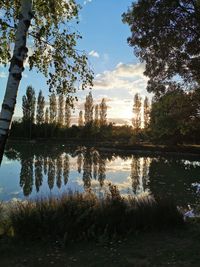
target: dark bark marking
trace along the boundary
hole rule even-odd
[[[20,73],[13,73],[12,75],[15,80],[20,81],[22,77],[22,74]]]
[[[14,108],[13,108],[6,104],[2,104],[2,109],[9,110],[10,112],[14,112]]]
[[[10,122],[10,120],[9,119],[1,118],[0,117],[0,121]]]

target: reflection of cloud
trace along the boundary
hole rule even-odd
[[[94,50],[93,50],[89,52],[89,56],[90,56],[98,58],[100,57],[99,53]]]

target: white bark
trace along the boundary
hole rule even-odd
[[[2,142],[5,143],[11,126],[12,118],[14,111],[16,102],[17,94],[20,82],[24,68],[24,62],[27,56],[28,50],[26,46],[27,35],[31,20],[32,16],[32,0],[21,0],[21,10],[18,24],[16,32],[16,37],[13,55],[10,66],[9,73],[6,90],[4,98],[0,115],[0,150],[2,150]]]

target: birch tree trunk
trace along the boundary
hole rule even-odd
[[[11,127],[12,119],[15,107],[18,89],[22,77],[22,73],[24,70],[24,62],[27,56],[28,50],[26,46],[27,39],[27,35],[32,17],[32,0],[21,0],[21,9],[19,17],[19,20],[16,32],[16,37],[14,49],[13,54],[11,61],[9,70],[9,74],[4,98],[0,115],[0,164],[2,159],[7,138],[9,134],[9,131]]]

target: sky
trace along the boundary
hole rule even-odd
[[[136,93],[140,93],[143,98],[147,94],[146,89],[147,78],[143,76],[144,64],[140,62],[134,55],[133,50],[127,43],[127,39],[131,34],[128,26],[122,23],[121,15],[126,12],[133,0],[78,0],[77,2],[81,4],[82,8],[80,12],[80,22],[77,26],[77,29],[81,34],[83,38],[79,44],[79,48],[87,53],[89,57],[89,63],[95,75],[94,86],[92,93],[95,103],[96,104],[100,103],[101,99],[105,97],[107,101],[108,109],[108,116],[109,120],[118,123],[125,123],[130,124],[132,116],[132,112],[133,98]],[[34,71],[29,72],[26,67],[21,82],[18,95],[16,108],[14,116],[17,117],[22,116],[22,97],[25,93],[27,85],[32,85],[36,92],[36,96],[41,89],[47,100],[49,94],[45,79],[41,74]],[[2,103],[7,81],[8,68],[0,67],[0,102]],[[74,115],[75,120],[79,110],[83,108],[84,101],[88,91],[77,93],[79,101],[76,105],[76,109]]]

